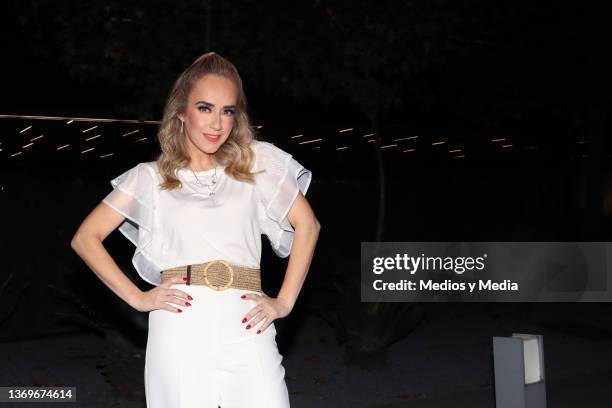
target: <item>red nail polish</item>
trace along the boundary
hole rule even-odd
[[[260,334],[261,332],[261,330],[259,330],[258,329],[257,334]]]
[[[193,298],[192,297],[188,295],[188,300],[193,300]]]
[[[241,298],[244,299],[246,298],[246,295],[242,295]]]
[[[247,321],[247,320],[245,317],[242,321],[242,323],[246,323]]]
[[[188,302],[186,302],[186,306],[190,306],[192,305]]]
[[[251,325],[247,325],[246,328],[247,330],[251,328]]]
[[[183,277],[182,279],[183,281],[187,281],[187,277]]]
[[[182,313],[182,310],[180,309],[178,309],[178,313]]]

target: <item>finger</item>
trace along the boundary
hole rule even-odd
[[[188,307],[191,306],[191,303],[181,298],[178,298],[172,295],[167,294],[169,295],[165,295],[163,300],[177,305],[184,306]]]
[[[169,304],[164,302],[160,308],[167,311],[175,313],[182,313],[182,309],[175,307]]]
[[[242,295],[241,294],[241,299],[245,299],[256,300],[256,301],[261,299],[261,295],[258,293],[246,293]]]
[[[167,289],[167,290],[163,292],[163,296],[166,297],[172,298],[179,299],[182,301],[193,300],[193,298],[186,293],[182,291],[174,289]]]
[[[266,316],[264,313],[260,313],[256,316],[255,316],[253,320],[249,324],[246,328],[247,330],[252,328],[254,327],[260,322],[266,318]]]
[[[270,326],[271,322],[272,321],[266,320],[260,327],[257,331],[256,334],[259,334],[263,332]]]
[[[187,306],[185,301],[177,299],[176,297],[169,295],[164,295],[160,300],[166,303],[178,306]]]
[[[263,310],[263,307],[260,305],[251,309],[244,317],[242,321],[244,323],[245,323],[250,320],[259,313]]]
[[[184,284],[186,280],[186,278],[180,276],[176,276],[176,277],[171,278],[161,284],[160,286],[168,288],[172,285],[177,284]]]
[[[260,312],[254,313],[248,317],[244,318],[242,322],[245,323],[247,323],[248,321],[247,327],[248,329],[252,328],[255,324],[256,320],[254,320],[263,314],[263,311],[258,311]]]
[[[184,300],[188,300],[190,301],[194,299],[187,293],[181,290],[177,289],[170,289],[166,292],[174,296]]]

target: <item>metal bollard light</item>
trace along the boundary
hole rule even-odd
[[[512,334],[512,337],[493,337],[495,388],[496,408],[546,408],[546,397],[544,359],[543,339],[542,335],[518,334]]]

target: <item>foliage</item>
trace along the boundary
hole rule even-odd
[[[410,303],[401,303],[361,302],[360,298],[361,286],[358,269],[353,268],[349,259],[338,252],[330,256],[328,264],[330,268],[324,272],[326,278],[320,286],[315,289],[318,294],[316,303],[311,306],[312,310],[336,329],[338,345],[343,345],[345,349],[345,360],[347,364],[369,369],[380,368],[384,366],[389,346],[404,338],[416,329],[425,316],[425,309],[422,304]]]
[[[25,297],[25,293],[30,284],[26,282],[22,284],[16,289],[15,296],[9,299],[9,293],[10,283],[14,276],[14,273],[10,273],[8,276],[0,286],[0,305],[2,309],[2,314],[0,314],[0,325],[7,321],[12,314],[16,311],[19,301]]]

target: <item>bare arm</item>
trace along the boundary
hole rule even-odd
[[[76,232],[71,242],[71,246],[93,272],[99,277],[101,281],[123,300],[138,311],[147,311],[155,309],[164,309],[175,312],[179,310],[164,303],[172,300],[172,296],[187,300],[189,295],[177,289],[167,289],[171,284],[183,282],[178,278],[161,285],[150,292],[142,292],[121,270],[102,244],[105,238],[124,221],[125,217],[104,203],[100,203],[84,220]],[[175,299],[173,303],[178,303]]]
[[[136,308],[136,301],[141,291],[120,269],[106,250],[102,243],[106,237],[124,221],[125,217],[104,203],[100,203],[84,220],[76,232],[71,242],[71,246],[87,265],[102,281],[108,287],[118,296],[131,306]]]
[[[290,256],[284,280],[278,295],[278,299],[283,299],[292,310],[303,285],[311,263],[321,227],[315,216],[313,211],[308,202],[300,191],[288,214],[288,220],[295,229]]]

